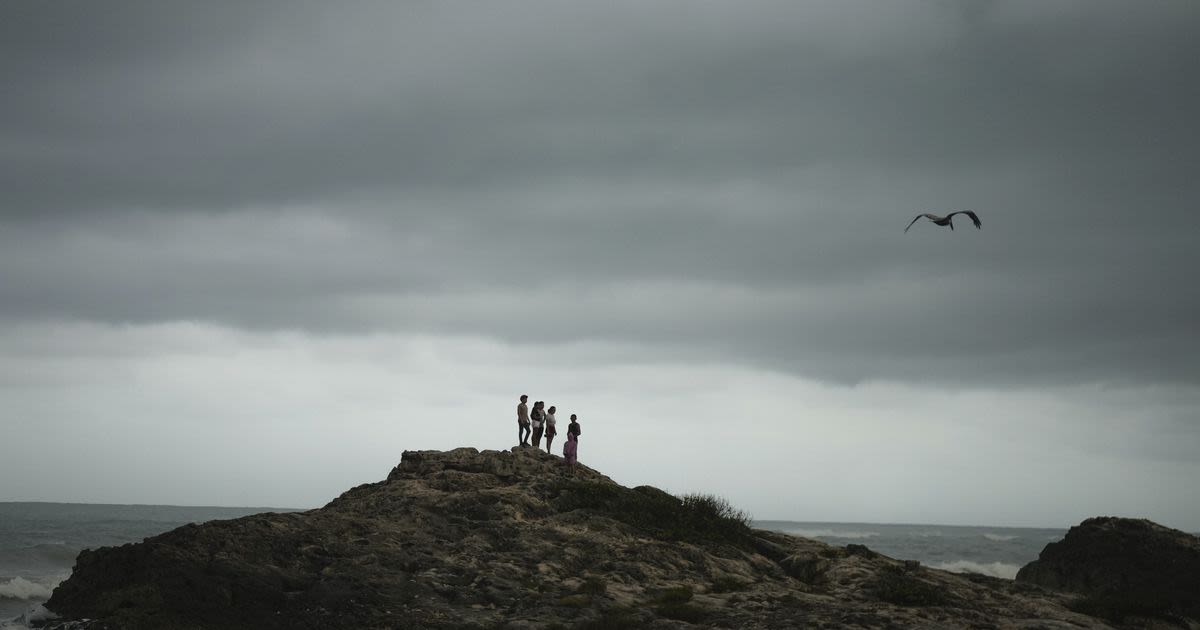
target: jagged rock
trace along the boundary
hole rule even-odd
[[[806,583],[815,583],[824,575],[831,565],[831,561],[819,553],[810,552],[788,555],[777,562],[786,574]]]
[[[1117,620],[1129,617],[1186,617],[1200,625],[1200,538],[1141,519],[1100,517],[1089,519],[1070,529],[1062,540],[1047,545],[1036,560],[1026,565],[1018,572],[1017,581],[1083,594],[1088,596],[1076,604],[1077,608]]]
[[[569,473],[559,458],[526,447],[505,451],[407,452],[385,481],[353,488],[320,509],[292,514],[266,514],[183,527],[132,545],[81,552],[71,577],[56,590],[47,605],[69,624],[85,618],[96,620],[77,627],[163,630],[191,628],[321,629],[562,628],[726,628],[753,629],[804,627],[857,628],[1107,628],[1103,621],[1067,610],[1068,596],[1004,580],[988,580],[909,565],[863,549],[848,550],[811,540],[751,529],[735,516],[704,510],[651,487],[625,488],[584,465]]]
[[[857,555],[865,557],[872,557],[878,555],[863,544],[848,544],[845,548],[846,552],[852,555]]]

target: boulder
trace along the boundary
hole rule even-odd
[[[1074,592],[1086,596],[1077,603],[1079,609],[1118,620],[1130,616],[1148,617],[1177,616],[1200,620],[1200,538],[1144,519],[1098,517],[1089,519],[1070,529],[1062,540],[1048,544],[1037,559],[1021,569],[1015,580],[1054,589]]]

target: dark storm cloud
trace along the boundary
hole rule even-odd
[[[1081,16],[1019,21],[925,4],[887,11],[856,5],[841,11],[826,5],[763,5],[759,12],[716,6],[683,14],[681,5],[607,11],[529,3],[527,12],[456,5],[293,10],[187,13],[143,6],[45,8],[6,20],[4,77],[21,95],[5,104],[6,182],[10,212],[114,206],[235,206],[382,188],[429,186],[456,188],[566,176],[652,177],[679,180],[765,175],[821,163],[902,176],[904,169],[988,169],[1014,162],[1049,167],[1105,149],[1165,155],[1194,150],[1186,136],[1198,95],[1186,77],[1196,11],[1182,4],[1159,9],[1151,20],[1128,8],[1080,8]]]
[[[11,318],[64,317],[111,321],[212,320],[242,326],[330,330],[387,328],[488,335],[519,341],[628,340],[675,352],[761,363],[835,380],[952,378],[966,380],[1198,381],[1200,297],[1190,277],[1195,251],[1200,86],[1188,68],[1200,54],[1200,10],[1192,3],[909,3],[841,3],[560,5],[298,5],[185,13],[142,5],[6,8],[0,74],[15,96],[0,102],[0,185],[5,189],[0,312]],[[901,234],[914,213],[964,207],[980,211],[985,230],[938,231],[922,223]]]

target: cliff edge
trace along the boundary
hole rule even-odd
[[[301,513],[263,514],[178,528],[140,543],[81,552],[71,577],[58,587],[46,606],[62,616],[59,627],[140,629],[205,628],[397,628],[831,628],[1107,628],[1105,621],[1067,609],[1072,597],[1019,582],[940,571],[888,558],[856,545],[842,547],[750,528],[738,512],[710,496],[683,500],[651,487],[625,488],[586,466],[569,475],[559,458],[531,449],[481,452],[465,448],[446,452],[408,451],[384,481],[353,488],[322,508]]]

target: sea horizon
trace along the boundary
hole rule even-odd
[[[0,506],[9,505],[47,505],[107,507],[131,507],[235,510],[253,510],[285,512],[298,512],[320,509],[325,504],[306,507],[251,505],[234,505],[174,503],[63,501],[41,500],[0,500]],[[1073,523],[1066,525],[1015,525],[1011,524],[917,521],[808,519],[765,517],[751,517],[751,523],[793,523],[816,524],[927,526],[950,527],[982,527],[1020,529],[1067,529],[1080,523]],[[1200,533],[1200,529],[1193,531],[1185,528],[1180,530],[1192,533]],[[1137,516],[1127,516],[1131,518],[1144,518]],[[1108,514],[1092,516],[1114,516]]]

